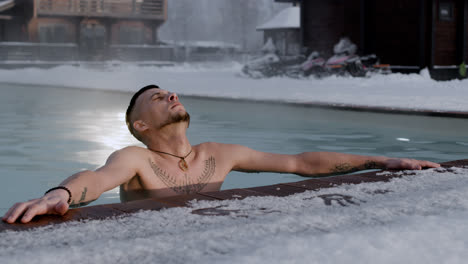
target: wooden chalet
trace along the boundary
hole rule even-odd
[[[300,10],[299,6],[293,6],[285,9],[281,11],[272,18],[256,28],[257,31],[263,31],[264,39],[265,44],[270,38],[274,44],[277,49],[278,54],[283,56],[300,54],[301,50],[300,35]]]
[[[167,0],[0,0],[0,39],[4,52],[0,52],[0,59],[13,59],[4,56],[21,56],[22,51],[29,51],[35,59],[44,59],[44,53],[39,55],[32,49],[49,50],[48,53],[60,53],[68,59],[97,60],[113,58],[135,60],[147,58],[163,59],[165,52],[155,47],[158,43],[157,29],[167,20]],[[146,50],[140,49],[135,52],[136,47],[145,46]],[[57,55],[57,59],[63,58]]]
[[[376,54],[380,59],[382,63],[388,63],[395,69],[415,71],[428,67],[431,71],[456,69],[463,62],[468,63],[468,0],[396,0],[388,1],[366,0],[274,0],[280,2],[300,3],[301,9],[301,42],[304,47],[321,52],[324,55],[331,55],[333,46],[343,36],[349,37],[359,48],[359,54]]]

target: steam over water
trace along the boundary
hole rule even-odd
[[[168,40],[184,42],[201,40],[210,41],[219,41],[236,44],[248,50],[254,50],[259,48],[263,42],[263,33],[260,31],[256,31],[256,27],[271,18],[282,9],[292,4],[277,3],[272,0],[170,0],[168,3],[168,19],[158,32],[159,38],[163,41]]]

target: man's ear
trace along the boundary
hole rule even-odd
[[[139,133],[143,132],[148,129],[148,127],[145,122],[141,121],[143,120],[138,120],[133,123],[133,125],[134,129],[138,131]]]

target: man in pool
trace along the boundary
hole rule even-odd
[[[71,176],[62,182],[60,186],[47,191],[43,197],[14,205],[2,218],[4,222],[12,223],[18,220],[23,223],[28,223],[35,215],[52,214],[65,214],[69,208],[84,205],[96,199],[103,193],[120,185],[121,201],[127,201],[153,197],[163,197],[219,190],[227,174],[232,170],[247,172],[256,172],[265,171],[269,172],[292,173],[304,176],[319,176],[343,173],[367,169],[416,169],[439,167],[441,165],[432,162],[407,159],[389,158],[381,156],[366,156],[327,152],[308,152],[292,155],[266,153],[253,150],[245,146],[210,142],[192,146],[185,135],[190,122],[190,117],[176,94],[162,89],[155,85],[149,85],[141,89],[132,97],[126,113],[126,122],[131,133],[148,148],[132,146],[121,149],[111,154],[105,165],[94,171],[82,171]]]

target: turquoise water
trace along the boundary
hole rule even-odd
[[[191,143],[196,144],[207,141],[242,144],[258,150],[290,154],[308,151],[333,151],[369,155],[382,155],[430,160],[438,162],[468,158],[468,119],[463,119],[350,112],[312,108],[274,103],[270,104],[229,100],[217,100],[185,97],[181,96],[181,100],[192,116],[192,121],[188,134]],[[124,113],[131,95],[127,93],[80,89],[69,89],[58,87],[43,87],[0,84],[0,175],[2,182],[0,189],[0,215],[4,213],[13,203],[38,197],[46,190],[56,185],[71,174],[84,169],[94,169],[100,166],[113,151],[128,145],[139,144],[129,135],[124,122]],[[247,187],[299,180],[304,178],[295,175],[266,173],[250,174],[231,172],[223,185],[223,189]],[[102,195],[94,204],[119,202],[117,189]]]

